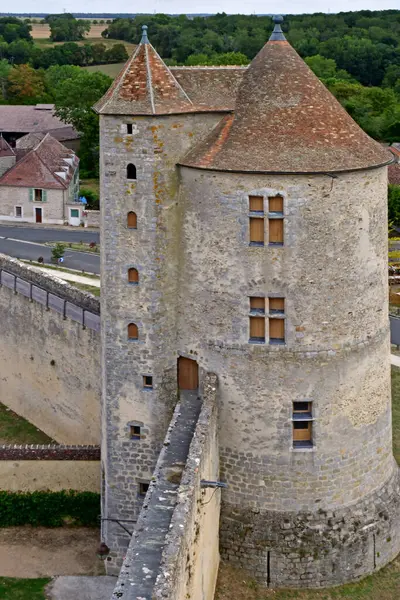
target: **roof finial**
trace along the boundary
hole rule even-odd
[[[283,17],[279,15],[276,15],[272,17],[272,19],[275,24],[274,29],[269,39],[269,41],[286,41],[286,39],[282,31],[281,25],[280,25],[283,21]]]
[[[147,34],[148,27],[147,25],[143,25],[142,28],[142,34],[141,43],[145,44],[150,42],[149,41]]]

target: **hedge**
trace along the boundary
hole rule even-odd
[[[80,492],[63,490],[58,492],[37,491],[24,493],[0,491],[0,527],[5,527],[26,525],[55,527],[59,527],[71,522],[76,525],[89,526],[98,526],[100,511],[100,495],[92,492]]]

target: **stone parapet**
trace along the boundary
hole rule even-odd
[[[49,461],[53,460],[76,461],[100,461],[100,446],[90,445],[85,446],[75,445],[31,445],[0,445],[0,461],[5,460],[44,460]]]

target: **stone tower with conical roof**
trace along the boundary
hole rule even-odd
[[[102,230],[103,449],[103,519],[104,539],[111,549],[109,571],[115,570],[127,539],[119,524],[135,519],[161,445],[178,388],[196,387],[204,371],[214,371],[219,378],[221,479],[229,485],[222,495],[221,553],[271,586],[327,586],[358,578],[388,563],[400,550],[399,501],[399,471],[392,454],[387,276],[387,167],[392,157],[357,126],[287,42],[277,21],[270,40],[246,69],[168,69],[144,35],[141,44],[98,106],[101,128]]]

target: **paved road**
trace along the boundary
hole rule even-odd
[[[70,229],[72,228],[56,229],[50,229],[26,226],[0,225],[0,237],[37,242],[55,241],[72,242],[78,242],[82,240],[89,243],[93,241],[99,244],[100,236],[98,231],[93,231],[82,228]]]
[[[51,263],[51,247],[42,245],[35,242],[5,239],[0,239],[0,252],[16,258],[35,260],[36,262],[39,256],[44,257],[44,262]],[[64,261],[63,266],[68,268],[87,271],[86,272],[100,274],[100,258],[98,254],[94,254],[70,251],[66,250],[64,256]],[[64,233],[62,232],[50,232],[53,233]],[[19,233],[24,228],[20,228]],[[60,240],[59,236],[56,240]]]

